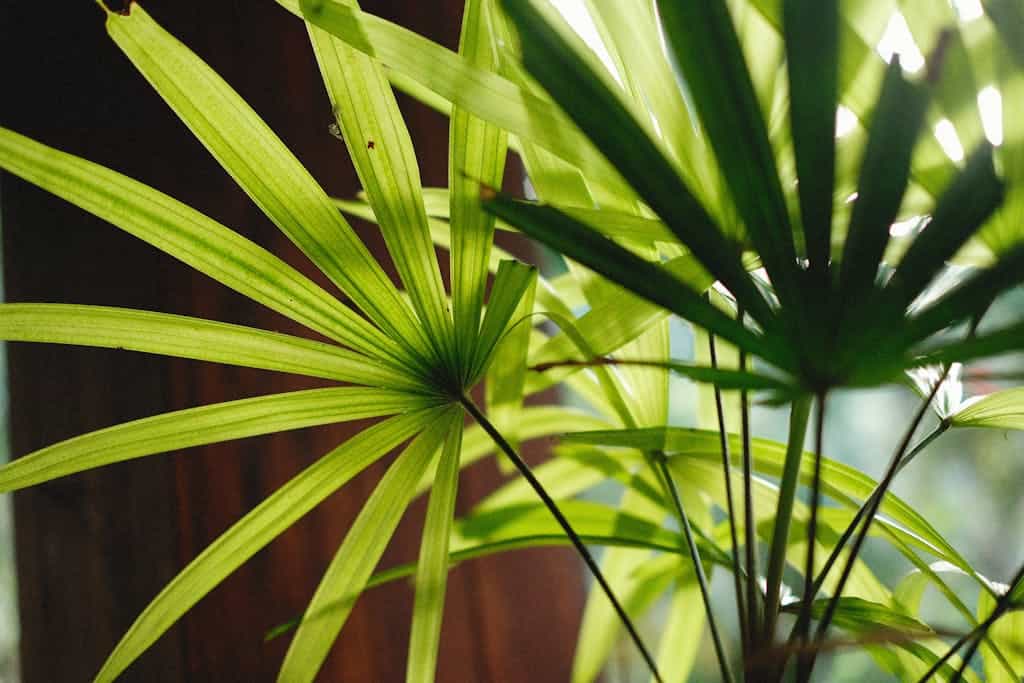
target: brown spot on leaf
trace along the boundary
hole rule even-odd
[[[369,140],[367,144],[367,149],[371,150],[375,148],[375,143],[373,140]]]

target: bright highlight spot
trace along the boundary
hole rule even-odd
[[[839,105],[836,112],[835,131],[835,137],[838,139],[846,136],[854,131],[858,122],[856,115],[849,109],[843,105]]]
[[[567,23],[585,43],[589,47],[593,50],[610,74],[621,84],[621,80],[617,72],[607,49],[600,37],[595,24],[587,9],[583,0],[551,0],[551,4],[557,9]]]
[[[942,119],[935,125],[934,132],[935,136],[943,150],[949,158],[955,162],[959,162],[963,160],[964,156],[964,151],[953,124],[947,119]]]
[[[980,0],[952,0],[952,4],[961,22],[970,22],[983,16],[984,11]]]
[[[905,220],[894,222],[890,227],[890,235],[894,237],[900,237],[909,235],[916,232],[924,227],[931,218],[919,216],[914,216]]]
[[[1002,104],[1000,91],[990,85],[982,89],[977,96],[977,100],[985,136],[994,147],[1002,144],[1003,138]]]
[[[894,55],[898,55],[903,69],[908,72],[913,73],[921,69],[925,63],[925,59],[914,41],[904,17],[900,12],[895,12],[890,19],[883,35],[875,49],[887,63],[891,62]]]

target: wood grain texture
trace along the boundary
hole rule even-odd
[[[15,496],[23,675],[25,683],[87,680],[134,618],[167,581],[213,539],[282,483],[363,425],[343,425],[250,439],[123,463],[30,489]],[[0,101],[0,124],[139,178],[231,226],[327,284],[220,169],[107,39],[97,7],[86,0],[61,4],[43,17],[31,3],[2,3],[0,19],[5,95]],[[0,179],[6,295],[8,301],[59,301],[126,306],[193,315],[306,335],[296,324],[241,297],[140,242],[7,174]],[[345,532],[386,465],[383,461],[351,483],[264,550],[201,602],[126,673],[124,681],[272,681],[288,641],[262,642],[265,630],[300,613]],[[19,455],[77,433],[168,410],[316,385],[312,381],[257,371],[115,351],[17,344],[9,346],[12,453]],[[568,550],[536,550],[481,560],[457,568],[451,575],[438,676],[439,681],[567,681],[582,601],[581,566]],[[326,132],[332,115],[302,26],[273,3],[148,1],[146,10],[220,72],[265,119],[332,194],[351,196],[359,186],[342,144]],[[372,590],[361,599],[322,673],[324,681],[403,681],[412,593],[407,583]],[[454,47],[457,43],[461,0],[363,2],[364,8]],[[445,185],[447,174],[447,120],[403,98],[425,185]],[[385,566],[415,558],[426,500],[416,502],[381,562]],[[463,512],[500,482],[490,462],[472,467],[462,476],[458,507]],[[361,235],[387,264],[382,241],[374,230],[362,225]]]

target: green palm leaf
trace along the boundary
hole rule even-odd
[[[301,622],[287,653],[278,676],[279,681],[313,681],[330,648],[350,613],[355,600],[364,587],[414,493],[416,483],[424,473],[448,433],[463,419],[460,411],[450,406],[430,422],[387,471],[362,509],[328,567],[307,609],[307,614],[320,614],[322,608],[329,605],[335,607],[323,617]]]
[[[408,683],[433,680],[440,638],[448,569],[449,542],[455,506],[459,469],[459,453],[462,443],[462,422],[454,418],[434,475],[434,482],[425,519],[415,581],[415,592],[406,679]]]
[[[97,683],[113,681],[188,610],[232,572],[311,509],[365,468],[439,417],[440,409],[427,409],[392,418],[365,430],[322,457],[279,489],[220,536],[171,581],[140,615],[110,655],[96,678]]]
[[[297,374],[365,385],[416,391],[424,390],[421,383],[381,362],[330,344],[242,326],[177,315],[117,308],[68,304],[0,304],[0,339],[11,341],[57,343],[123,349]]]
[[[307,278],[264,249],[197,211],[141,183],[91,162],[56,150],[4,129],[0,129],[0,166],[108,221],[244,295],[330,338],[368,354],[400,361],[408,357],[398,345]]]
[[[494,230],[494,218],[481,208],[478,188],[480,183],[501,188],[507,151],[507,132],[456,105],[451,113],[449,141],[449,218],[451,226],[451,290],[457,349],[461,357],[467,359],[472,356],[486,288],[487,269]],[[491,46],[492,30],[487,6],[483,0],[467,0],[464,10],[459,52],[473,67],[490,70],[496,65],[496,55]]]
[[[542,13],[528,0],[511,0],[504,3],[506,11],[517,25],[527,48],[524,53],[524,65],[574,121],[594,142],[630,183],[639,196],[648,204],[712,274],[729,288],[756,320],[770,328],[774,317],[742,266],[737,249],[730,245],[707,213],[680,178],[675,168],[652,140],[648,129],[637,121],[628,107],[568,44],[560,33],[548,23]],[[508,215],[498,214],[521,229],[522,225]]]
[[[425,350],[411,348],[408,341],[420,338],[413,317],[380,266],[334,207],[320,186],[259,117],[213,70],[151,19],[136,3],[127,14],[107,13],[107,29],[113,40],[232,177],[264,212],[375,323],[402,344],[414,358]]]
[[[309,25],[310,37],[335,116],[363,187],[375,212],[389,251],[422,325],[412,325],[416,349],[432,348],[434,359],[451,364],[451,319],[423,204],[418,165],[409,134],[380,64],[315,26]]]
[[[10,491],[89,469],[134,458],[201,445],[306,427],[388,415],[426,407],[437,401],[405,393],[356,387],[340,387],[306,390],[233,401],[177,411],[125,423],[72,438],[24,456],[0,468],[0,491]]]

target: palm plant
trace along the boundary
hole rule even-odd
[[[390,416],[328,453],[245,516],[182,571],[139,617],[96,677],[111,681],[216,584],[310,509],[379,457],[408,441],[349,531],[303,616],[278,630],[295,632],[279,678],[312,680],[361,590],[410,575],[416,587],[407,679],[432,680],[449,564],[526,545],[572,542],[600,584],[587,601],[573,679],[592,680],[609,657],[619,625],[626,629],[656,680],[684,680],[706,624],[724,681],[781,679],[792,659],[798,679],[807,680],[835,625],[905,680],[976,678],[966,665],[980,647],[990,680],[1018,676],[1022,665],[1009,637],[1024,590],[1020,575],[1002,587],[980,575],[915,509],[887,491],[897,472],[952,427],[1022,428],[1020,390],[1010,389],[969,404],[934,399],[952,392],[951,366],[1019,348],[1024,322],[993,332],[975,330],[990,302],[1024,277],[1020,237],[1022,135],[1010,115],[999,152],[982,140],[969,89],[946,75],[997,82],[1008,104],[1021,92],[1015,38],[1024,28],[1024,13],[1012,2],[991,2],[990,16],[967,31],[916,0],[899,4],[932,51],[923,78],[907,78],[896,60],[884,73],[871,49],[894,2],[841,6],[836,1],[590,2],[611,66],[601,64],[547,4],[530,0],[467,0],[458,53],[360,10],[355,2],[278,0],[305,21],[343,139],[366,192],[356,200],[331,199],[229,86],[134,3],[124,15],[106,11],[108,33],[150,83],[264,212],[354,304],[351,308],[249,240],[148,186],[7,131],[0,131],[0,166],[88,210],[328,339],[329,343],[182,316],[65,304],[3,304],[0,337],[8,340],[108,346],[307,375],[346,385],[183,410],[102,430],[42,449],[0,469],[0,489],[12,490],[112,462],[227,439],[359,418]],[[880,482],[822,455],[825,406],[836,389],[906,381],[907,370],[923,378],[925,399]],[[424,188],[388,81],[451,117],[449,188]],[[520,474],[461,520],[452,520],[459,469],[497,450]],[[410,500],[431,491],[418,563],[372,572]],[[569,272],[546,279],[492,247],[494,228],[520,230],[565,254]],[[884,539],[917,569],[893,590],[886,588],[857,556],[868,535]],[[950,647],[919,616],[921,593],[935,585],[972,628]],[[780,444],[751,436],[750,404],[755,391],[791,408],[790,438]],[[936,110],[950,117],[976,147],[961,169],[919,132]],[[378,222],[406,291],[397,290],[336,209]],[[702,383],[697,430],[669,425],[670,371]],[[717,568],[732,576],[741,650],[739,669],[710,593],[709,575]],[[508,147],[522,157],[540,203],[498,194]],[[985,256],[984,268],[946,292],[937,288],[937,275],[967,245]],[[667,589],[673,606],[656,652],[649,649],[635,621]],[[515,453],[518,441],[565,432],[554,459],[532,472]],[[670,355],[670,314],[694,327],[696,358],[679,362]],[[523,398],[559,383],[590,407],[523,406]],[[910,244],[889,244],[896,219],[928,213],[931,222]],[[948,570],[966,574],[981,591],[977,615],[948,584]],[[624,488],[617,507],[581,500],[579,495],[610,479]],[[864,128],[837,141],[834,121],[840,102],[859,116]],[[434,243],[452,251],[450,298],[442,283]],[[930,406],[946,406],[934,431],[910,445]],[[786,599],[786,565],[804,579],[800,600]],[[469,391],[485,377],[485,410],[471,400]],[[804,454],[804,439],[815,403],[813,453]],[[583,543],[609,546],[598,566]],[[783,618],[793,622],[791,635],[780,639]],[[534,324],[554,321],[557,334]]]

